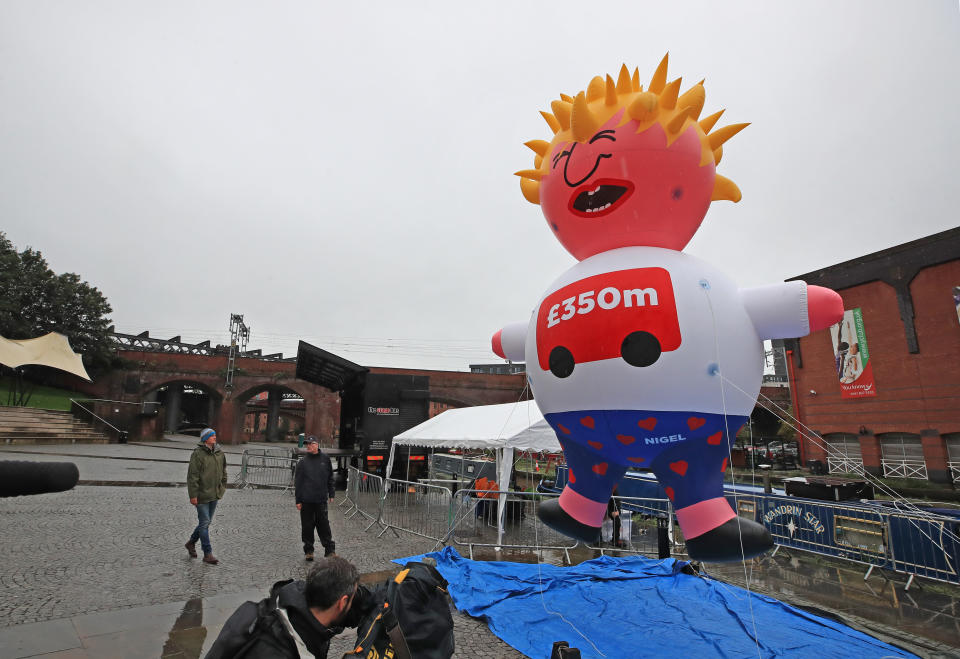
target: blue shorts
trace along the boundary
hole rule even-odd
[[[547,414],[546,419],[554,429],[563,448],[570,471],[570,488],[593,501],[605,501],[609,499],[613,486],[629,467],[651,469],[675,505],[679,508],[722,495],[723,474],[728,465],[729,445],[739,429],[747,420],[747,416],[680,412],[664,412],[640,410],[590,410]]]

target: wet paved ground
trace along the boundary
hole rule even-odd
[[[197,519],[182,487],[79,486],[70,492],[0,500],[0,534],[5,552],[0,568],[0,657],[199,657],[208,649],[224,621],[243,600],[262,598],[275,580],[303,577],[309,564],[303,562],[296,509],[289,492],[229,489],[213,520],[213,544],[222,564],[212,567],[190,559],[182,546]],[[902,578],[891,583],[875,575],[864,583],[862,571],[822,562],[807,554],[751,562],[747,568],[751,588],[796,604],[823,608],[889,641],[908,646],[922,656],[950,656],[960,645],[960,589],[930,584],[905,592]],[[62,445],[0,449],[0,459],[70,460],[78,464],[83,482],[182,482],[195,438],[158,445]],[[396,571],[390,559],[432,550],[433,541],[410,535],[364,533],[367,523],[335,512],[330,516],[339,554],[353,561],[368,578],[379,580]],[[492,634],[483,622],[455,613],[456,657],[523,657]],[[731,583],[744,583],[743,566],[710,566],[710,573]],[[352,647],[356,632],[349,630],[336,640],[329,656],[337,657]],[[531,554],[500,554],[500,560],[535,560]],[[239,447],[227,447],[229,464],[239,466]],[[594,557],[594,552],[574,551],[574,563]],[[545,555],[543,559],[558,563],[563,553]],[[475,558],[498,558],[489,552]]]
[[[194,508],[188,504],[185,487],[80,486],[68,492],[0,500],[0,533],[5,554],[0,566],[0,657],[199,657],[208,649],[226,618],[245,600],[264,598],[271,584],[282,579],[304,577],[310,564],[304,562],[299,537],[299,519],[291,493],[272,490],[230,489],[218,507],[211,529],[214,552],[222,561],[214,567],[189,558],[183,545],[196,523]],[[73,445],[0,448],[0,459],[70,461],[79,465],[81,481],[140,482],[184,482],[190,453],[197,439],[162,445]],[[348,519],[336,508],[330,516],[338,553],[356,564],[362,573],[380,579],[399,570],[390,560],[431,550],[435,542],[408,534],[387,534],[380,540],[361,518]],[[491,633],[483,622],[458,613],[454,616],[458,657],[523,657]],[[353,648],[355,630],[348,630],[331,646],[331,658]],[[228,447],[228,464],[239,467],[239,453]]]

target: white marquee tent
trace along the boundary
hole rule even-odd
[[[392,472],[396,445],[434,448],[487,449],[496,451],[498,481],[503,489],[510,480],[515,450],[527,452],[558,452],[562,450],[554,432],[533,400],[511,403],[450,409],[396,436],[392,443],[386,471],[387,476]],[[499,534],[502,538],[505,494],[501,494],[498,519]]]

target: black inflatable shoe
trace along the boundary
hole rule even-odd
[[[538,511],[538,518],[549,527],[565,535],[587,543],[592,543],[598,541],[600,536],[600,527],[592,527],[577,521],[560,507],[558,499],[551,499],[540,504]]]
[[[692,560],[711,562],[737,562],[760,555],[774,546],[771,534],[762,524],[742,518],[734,517],[718,527],[694,538],[686,539],[687,553]]]

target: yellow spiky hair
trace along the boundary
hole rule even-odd
[[[723,153],[722,144],[750,124],[746,123],[728,125],[711,132],[722,114],[723,109],[699,121],[705,100],[705,91],[702,80],[681,94],[681,78],[667,82],[668,53],[666,54],[655,71],[646,91],[639,82],[638,68],[631,73],[624,64],[615,81],[610,75],[593,77],[585,90],[572,97],[565,94],[551,103],[551,112],[540,112],[554,133],[553,141],[535,140],[524,143],[535,152],[534,168],[517,172],[524,197],[532,203],[539,204],[540,179],[548,174],[549,168],[543,163],[553,145],[573,141],[585,143],[613,116],[624,109],[621,125],[631,120],[637,120],[637,132],[643,132],[656,123],[665,130],[668,146],[691,126],[695,126],[702,146],[700,166],[719,163]],[[741,192],[734,182],[717,174],[711,201],[723,200],[740,201]]]

